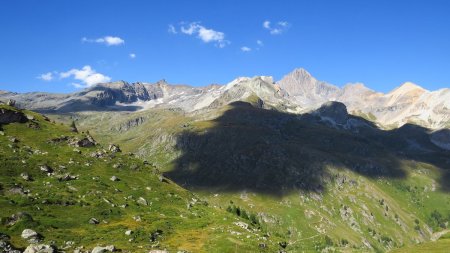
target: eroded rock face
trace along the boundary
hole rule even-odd
[[[6,109],[2,108],[4,109],[0,109],[0,124],[19,123],[24,123],[28,121],[26,115],[18,111],[17,111]]]

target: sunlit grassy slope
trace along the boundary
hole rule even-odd
[[[28,123],[14,123],[2,126],[4,135],[0,135],[0,232],[9,235],[14,246],[22,249],[29,244],[19,236],[24,228],[31,228],[45,237],[43,243],[53,244],[61,249],[67,246],[65,242],[72,241],[74,245],[65,250],[71,251],[80,245],[89,250],[98,245],[113,245],[125,252],[147,252],[151,249],[168,249],[171,253],[181,249],[190,252],[235,252],[236,248],[240,252],[273,252],[281,248],[278,244],[282,239],[252,224],[247,230],[237,226],[235,222],[250,222],[205,201],[200,197],[161,177],[159,173],[154,167],[131,155],[124,153],[114,153],[104,150],[107,146],[99,145],[87,148],[81,147],[75,148],[68,145],[66,141],[54,140],[63,136],[82,139],[86,134],[70,132],[67,126],[45,120],[42,116],[36,113],[24,111],[35,118]],[[40,170],[41,165],[47,165],[55,171],[52,176]],[[14,223],[9,217],[22,212],[28,213]],[[58,175],[67,175],[78,177],[72,180],[58,180]],[[27,181],[22,178],[21,173],[27,173],[33,180]],[[99,224],[95,225],[88,222],[92,218],[98,219]],[[140,197],[146,200],[148,205],[138,204]],[[101,157],[91,157],[93,152],[101,152]],[[18,188],[23,189],[23,193],[10,191]],[[120,180],[114,181],[109,179],[114,175]],[[132,230],[131,236],[124,233],[128,230]],[[2,104],[2,108],[15,110]],[[12,142],[10,138],[16,138],[16,142]]]
[[[253,189],[245,189],[245,184],[240,183],[252,179],[239,176],[236,180],[240,187],[230,187],[226,184],[207,187],[197,187],[179,182],[206,200],[209,204],[223,210],[238,207],[248,213],[257,214],[263,227],[272,235],[287,241],[287,252],[385,252],[404,247],[413,247],[418,244],[422,247],[437,232],[447,227],[450,214],[450,195],[440,187],[439,183],[443,174],[443,170],[427,162],[403,157],[395,161],[396,168],[404,173],[403,177],[377,176],[368,176],[349,169],[338,163],[326,163],[320,168],[325,176],[321,190],[310,190],[304,189],[284,191],[280,194],[269,194]],[[215,129],[220,134],[212,137],[220,139],[215,144],[224,146],[208,146],[214,150],[227,149],[230,142],[236,136],[226,135],[227,131],[255,129],[261,133],[271,133],[273,126],[279,123],[260,119],[254,119],[248,111],[236,115],[236,119],[229,118],[218,127],[217,118],[231,108],[225,107],[218,111],[208,113],[188,115],[176,110],[158,109],[139,112],[135,114],[105,112],[58,116],[58,119],[78,119],[77,123],[81,129],[88,129],[99,140],[118,143],[127,151],[133,151],[151,162],[160,170],[170,175],[181,163],[176,160],[188,152],[203,156],[194,152],[209,152],[196,148],[180,150],[179,136],[187,132],[201,138]],[[346,160],[357,159],[361,150],[354,150],[346,154],[338,148],[352,150],[351,143],[339,142],[326,148],[319,146],[320,152],[308,149],[316,146],[316,140],[326,134],[330,140],[347,140],[349,133],[301,123],[288,125],[288,129],[295,138],[279,144],[288,143],[293,150],[303,149],[306,154],[318,154],[321,159],[326,160],[340,151],[339,159]],[[208,180],[208,169],[208,164],[217,164],[213,159],[209,161],[201,161],[203,171],[194,181]],[[377,150],[378,146],[369,144],[369,148],[377,152],[390,165],[391,154],[385,150]],[[126,122],[134,121],[136,117],[144,117],[144,121],[125,130],[119,130]],[[261,141],[255,144],[263,146],[262,150],[274,141],[249,131],[249,136],[261,136]],[[275,185],[285,175],[272,171]],[[218,152],[216,158],[221,161],[229,162]],[[249,158],[252,151],[259,146],[248,150]],[[193,164],[192,171],[196,170],[197,165]]]

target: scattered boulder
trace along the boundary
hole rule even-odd
[[[47,165],[43,165],[39,166],[39,167],[42,172],[49,173],[53,173],[53,169]]]
[[[41,244],[37,245],[33,244],[27,247],[23,253],[52,253],[56,252],[56,250],[53,246],[49,245]]]
[[[104,151],[100,150],[96,151],[95,151],[90,154],[91,157],[94,158],[105,158],[106,154]]]
[[[0,124],[19,123],[24,123],[28,121],[27,117],[21,112],[13,110],[3,108],[1,109],[0,110]]]
[[[6,234],[0,233],[0,242],[9,242],[10,240],[10,236],[9,236]]]
[[[84,138],[78,141],[77,144],[78,147],[91,147],[96,145],[96,143],[89,138],[85,137],[87,138]]]
[[[137,201],[138,204],[142,205],[147,206],[148,204],[147,200],[142,197],[139,197],[139,199]]]
[[[95,218],[90,218],[89,221],[90,224],[99,224],[99,221]]]
[[[114,176],[113,176],[109,179],[112,181],[120,181],[120,179],[118,177]]]
[[[16,103],[16,101],[12,99],[8,99],[7,104],[9,106],[15,107]]]
[[[64,142],[69,140],[69,137],[67,136],[62,136],[60,137],[54,138],[49,140],[48,143],[59,143]]]
[[[159,229],[158,229],[154,231],[150,234],[150,241],[153,242],[157,241],[159,237],[161,237],[163,235],[163,231]]]
[[[148,252],[150,253],[170,253],[166,250],[152,250],[150,251]]]
[[[132,230],[126,230],[125,233],[125,235],[130,236],[132,234]]]
[[[101,253],[110,252],[114,252],[116,251],[115,246],[111,245],[108,246],[104,247],[102,247],[98,246],[93,249],[91,253]]]
[[[75,138],[68,140],[68,144],[71,146],[76,147],[91,147],[96,145],[97,144],[93,138],[89,135],[81,139]]]
[[[28,173],[24,172],[25,173],[21,173],[21,175],[20,175],[22,179],[24,179],[26,181],[32,181],[33,179],[32,178]]]
[[[0,252],[11,253],[20,253],[22,252],[18,250],[13,247],[10,243],[10,238],[8,235],[1,233],[0,234]]]
[[[33,221],[33,219],[31,215],[25,212],[19,212],[17,213],[10,216],[12,217],[8,217],[4,219],[4,224],[7,226],[12,226],[14,225],[20,221],[24,220],[27,221]]]
[[[16,185],[9,189],[9,193],[12,194],[25,195],[29,192],[28,190],[24,190],[22,186],[18,185]]]
[[[26,229],[22,231],[21,237],[26,240],[30,243],[37,243],[41,240],[41,236],[38,233],[31,229]]]
[[[62,175],[57,175],[56,178],[60,181],[67,181],[74,180],[78,179],[78,176],[74,176],[67,173]]]
[[[28,123],[27,127],[28,125],[29,128],[37,130],[40,129],[39,123],[38,125],[36,122],[31,122],[32,123]]]
[[[9,141],[13,143],[17,143],[20,141],[15,137],[11,137],[10,136]]]
[[[112,144],[110,144],[108,148],[108,150],[114,153],[119,152],[121,152],[121,150],[118,145]]]

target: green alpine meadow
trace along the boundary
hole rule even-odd
[[[173,0],[134,1],[68,0],[2,0],[0,4],[0,253],[391,253],[450,253],[450,74],[450,14],[450,1],[326,0],[243,1]]]

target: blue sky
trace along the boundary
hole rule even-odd
[[[1,0],[0,8],[0,89],[21,92],[38,91],[71,92],[99,81],[116,80],[154,82],[164,78],[170,83],[179,83],[200,86],[216,83],[224,84],[239,76],[271,75],[277,80],[297,67],[303,67],[319,79],[341,86],[349,82],[362,82],[372,89],[386,92],[406,81],[411,81],[431,90],[450,86],[450,1],[439,0],[393,1],[372,0],[362,1],[232,1],[103,1],[91,0],[87,1],[43,0],[39,1]]]

